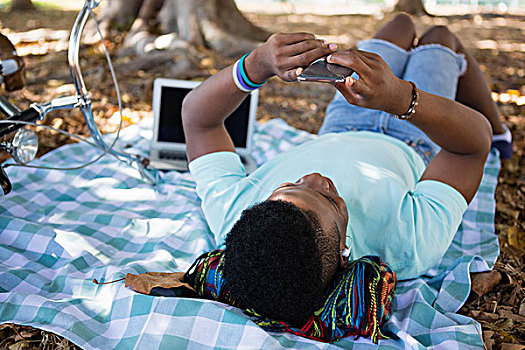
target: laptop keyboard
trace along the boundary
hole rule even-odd
[[[171,160],[176,160],[187,161],[187,156],[185,152],[184,153],[180,152],[170,151],[161,150],[160,152],[159,150],[159,157],[160,159]],[[247,161],[244,156],[239,155],[243,164],[246,164]]]
[[[163,159],[172,160],[182,160],[187,161],[187,157],[185,153],[185,152],[164,151],[163,151],[160,151],[159,154],[159,158]]]

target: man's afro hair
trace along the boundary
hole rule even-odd
[[[313,312],[321,307],[324,301],[324,288],[322,258],[319,248],[324,249],[335,244],[327,244],[317,219],[313,213],[302,210],[290,202],[278,200],[266,200],[244,211],[227,236],[223,272],[227,287],[230,291],[233,298],[244,308],[253,309],[262,316],[281,321],[286,321],[301,326]]]

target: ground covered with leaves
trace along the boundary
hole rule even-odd
[[[514,157],[502,164],[497,190],[496,229],[501,247],[501,254],[493,272],[473,277],[474,288],[467,302],[460,312],[477,320],[482,324],[484,341],[487,349],[522,349],[525,342],[525,86],[525,20],[521,17],[476,16],[472,17],[425,17],[415,18],[419,35],[431,25],[446,25],[463,40],[465,45],[479,61],[493,92],[493,97],[499,104],[503,117],[514,136]],[[24,57],[27,67],[27,88],[6,95],[23,109],[33,102],[45,102],[56,96],[74,93],[67,64],[67,33],[58,31],[70,29],[77,13],[42,9],[38,13],[32,12],[13,15],[0,11],[1,31],[15,38],[17,50]],[[258,119],[283,118],[293,126],[315,133],[322,123],[325,109],[335,91],[330,85],[287,83],[272,78],[261,90]],[[249,13],[248,17],[257,24],[273,32],[309,31],[337,43],[341,49],[355,46],[357,41],[370,37],[391,15],[378,17],[366,16],[269,15]],[[123,114],[124,126],[136,123],[143,118],[151,118],[152,83],[155,77],[171,77],[173,61],[169,60],[153,66],[141,64],[142,58],[117,55],[124,37],[117,35],[107,42],[114,56],[125,107]],[[95,110],[95,118],[102,132],[114,132],[118,125],[119,117],[116,99],[100,45],[82,47],[81,62]],[[24,349],[28,348],[59,349],[76,348],[71,342],[44,331],[18,325],[0,324],[0,349]],[[42,123],[83,136],[90,136],[81,115],[76,111],[58,111],[49,115]],[[195,53],[198,66],[188,75],[202,79],[231,63],[232,59],[222,57],[204,48],[197,48]],[[58,133],[38,128],[41,154],[73,141]],[[25,32],[46,27],[46,31],[30,34]],[[6,153],[0,155],[0,162],[7,158]]]

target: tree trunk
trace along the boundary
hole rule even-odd
[[[233,0],[198,0],[202,3],[198,8],[198,17],[200,21],[200,28],[206,43],[211,49],[221,52],[228,56],[237,56],[248,51],[252,50],[258,46],[259,42],[264,41],[269,37],[269,33],[257,27],[247,20],[238,9]]]
[[[226,32],[232,33],[236,33],[238,36],[257,41],[266,41],[270,35],[265,31],[251,23],[238,9],[234,1],[232,0],[217,0],[215,1],[206,1],[210,7],[209,13],[212,14],[214,19],[224,28]]]
[[[181,39],[193,45],[200,46],[205,45],[205,42],[200,25],[202,20],[199,16],[199,10],[200,0],[194,0],[190,1],[184,0],[164,0],[165,2],[163,7],[159,16],[161,33],[175,33]]]
[[[35,10],[35,8],[31,0],[12,0],[10,11],[27,10]]]
[[[107,6],[105,7],[105,11],[101,12],[100,22],[109,22],[109,25],[113,26],[120,30],[128,30],[137,16],[143,4],[144,0],[112,0],[107,2]]]
[[[132,48],[138,53],[144,53],[149,52],[153,49],[181,49],[190,44],[194,46],[206,46],[224,55],[233,56],[252,50],[269,37],[270,33],[257,27],[244,17],[235,4],[234,0],[113,0],[103,10],[99,16],[102,22],[108,24],[105,34],[109,33],[109,24],[116,23],[124,24],[134,22],[125,40],[125,45]],[[164,34],[160,38],[158,34]]]
[[[398,0],[394,9],[394,11],[405,12],[412,15],[428,15],[428,13],[424,7],[423,2],[422,0]]]

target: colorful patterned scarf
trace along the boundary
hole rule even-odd
[[[332,342],[340,338],[352,335],[357,337],[362,336],[370,337],[377,345],[378,339],[387,338],[380,330],[380,326],[390,317],[392,303],[397,283],[395,274],[390,267],[383,262],[376,256],[366,256],[348,263],[347,268],[338,274],[334,280],[331,289],[327,292],[325,304],[312,314],[306,323],[300,328],[295,327],[286,322],[266,318],[249,309],[245,310],[247,314],[255,317],[254,322],[268,331],[285,331],[308,338],[325,342]],[[216,250],[200,256],[185,274],[184,281],[191,285],[201,297],[218,301],[234,306],[238,306],[228,290],[224,286],[223,270],[224,258],[223,250]]]

